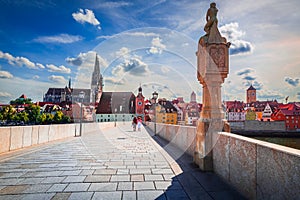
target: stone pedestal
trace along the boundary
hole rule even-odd
[[[207,171],[213,170],[213,162],[212,158],[213,154],[213,147],[217,140],[217,133],[224,129],[224,124],[226,124],[226,129],[229,130],[229,126],[225,123],[221,97],[221,86],[228,74],[229,70],[229,50],[230,43],[227,43],[225,38],[222,38],[215,23],[211,29],[210,35],[206,35],[200,38],[198,46],[197,59],[198,70],[197,75],[199,81],[203,86],[203,99],[202,101],[203,105],[200,117],[197,123],[196,146],[194,157],[194,161],[202,170]]]

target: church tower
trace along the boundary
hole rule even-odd
[[[91,85],[91,102],[94,103],[99,102],[103,89],[103,78],[101,73],[100,72],[100,67],[99,60],[97,54],[96,55],[95,63],[94,68],[94,70],[92,74]]]
[[[193,91],[191,94],[190,103],[196,103],[197,102],[196,99],[196,93]]]
[[[145,116],[144,111],[145,105],[144,100],[144,96],[142,94],[142,89],[141,85],[138,89],[138,94],[136,98],[135,106],[136,110],[135,109],[136,113],[135,111],[137,117],[141,117],[144,122],[144,114]]]
[[[246,96],[247,102],[248,103],[256,102],[256,90],[252,85],[251,83],[251,85],[247,90]]]

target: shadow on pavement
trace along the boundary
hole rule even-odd
[[[224,200],[228,199],[232,200],[239,200],[246,199],[233,188],[228,184],[223,181],[220,177],[212,172],[204,172],[199,169],[197,165],[193,163],[193,158],[189,155],[182,152],[178,155],[178,148],[174,145],[163,139],[158,136],[154,135],[152,131],[146,126],[144,127],[150,135],[177,163],[181,168],[183,172],[176,176],[172,177],[172,181],[171,185],[167,188],[163,194],[156,198],[157,200],[169,199],[174,200],[179,199],[181,200],[186,199],[199,200],[197,199],[205,200],[220,199]]]

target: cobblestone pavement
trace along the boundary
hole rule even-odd
[[[50,199],[54,200],[59,199],[83,199],[160,199],[242,199],[240,195],[225,184],[214,173],[203,173],[191,164],[192,160],[177,149],[151,133],[144,128],[139,132],[133,132],[129,125],[118,124],[117,127],[101,130],[78,137],[71,138],[0,155],[0,199],[24,199],[33,200]]]

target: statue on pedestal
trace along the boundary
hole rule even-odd
[[[211,2],[210,7],[207,11],[206,18],[207,23],[206,24],[204,27],[204,32],[205,30],[206,34],[200,38],[199,43],[203,46],[205,46],[209,44],[210,43],[219,44],[221,43],[229,45],[231,44],[226,42],[226,38],[222,37],[218,29],[218,23],[217,14],[218,10],[216,7],[216,3],[212,3]]]
[[[224,118],[221,96],[221,87],[229,72],[229,49],[230,43],[226,41],[226,38],[221,36],[217,26],[218,25],[217,14],[218,10],[215,3],[211,3],[206,15],[207,22],[204,28],[206,34],[199,39],[198,50],[196,54],[197,56],[197,77],[202,87],[202,101],[203,105],[200,117],[197,122],[196,137],[196,145],[194,157],[194,162],[199,165],[200,168],[205,171],[209,171],[213,170],[213,149],[218,137],[218,132],[224,130],[229,131],[230,128]]]
[[[214,23],[218,24],[217,14],[218,10],[216,7],[216,2],[215,4],[214,2],[210,4],[210,7],[207,12],[206,16],[206,20],[207,22],[204,28],[204,30],[208,35],[210,32],[210,30],[213,24]]]

